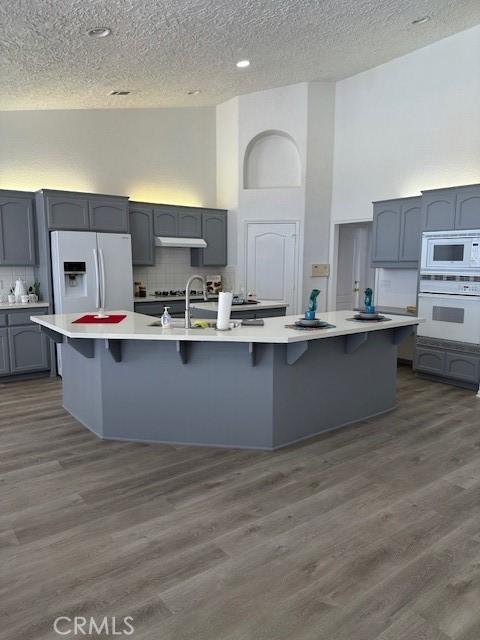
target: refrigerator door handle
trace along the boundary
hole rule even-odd
[[[93,249],[94,261],[95,266],[96,286],[96,306],[98,310],[101,306],[100,293],[100,285],[99,268],[98,253],[96,249]]]
[[[102,309],[106,309],[107,304],[106,303],[106,285],[105,266],[103,250],[101,249],[99,250],[100,260],[101,279],[102,297]]]

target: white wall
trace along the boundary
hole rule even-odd
[[[27,190],[34,190],[44,187],[60,189],[127,195],[136,200],[179,204],[216,206],[215,137],[215,108],[210,108],[165,109],[38,111],[0,112],[0,188]]]
[[[337,221],[367,219],[372,217],[372,200],[416,195],[423,189],[480,182],[480,25],[336,84],[334,175],[332,206],[332,218]]]

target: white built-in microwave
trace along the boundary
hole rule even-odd
[[[461,273],[466,275],[480,272],[480,230],[476,230],[456,231],[424,232],[422,236],[421,269],[422,273]]]

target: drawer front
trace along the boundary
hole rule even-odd
[[[259,310],[255,312],[255,317],[258,318],[280,317],[286,315],[286,308],[281,307],[279,308],[275,308]]]
[[[466,354],[447,352],[446,355],[446,360],[445,375],[448,377],[468,382],[478,383],[480,380],[480,357],[472,356]]]
[[[134,308],[135,312],[153,316],[162,316],[165,307],[169,307],[169,312],[171,315],[180,313],[184,315],[185,309],[185,302],[183,301],[169,302],[171,301],[165,301],[161,303],[152,302],[150,303],[135,303]]]
[[[6,326],[7,322],[7,314],[5,313],[0,313],[0,327],[2,327]]]
[[[30,316],[39,315],[47,315],[47,309],[32,308],[32,309],[19,312],[11,312],[7,314],[7,322],[9,326],[14,326],[34,324],[30,319]]]

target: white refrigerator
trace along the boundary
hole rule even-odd
[[[133,280],[131,238],[130,234],[121,234],[72,231],[56,231],[51,233],[51,248],[54,309],[56,314],[69,313],[96,312],[100,309],[115,311],[134,311],[133,294]],[[57,349],[58,372],[61,376],[61,349]]]

